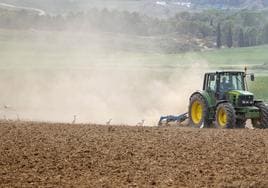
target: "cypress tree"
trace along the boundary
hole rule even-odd
[[[220,22],[217,26],[217,32],[216,30],[217,34],[217,39],[216,44],[217,42],[217,48],[221,48],[222,44],[221,39],[221,29]]]
[[[233,33],[232,35],[232,28],[230,24],[228,31],[227,38],[227,45],[230,49],[233,45],[233,35],[232,37]]]
[[[240,47],[244,47],[245,46],[244,41],[244,33],[242,28],[240,28],[238,38],[238,46]]]

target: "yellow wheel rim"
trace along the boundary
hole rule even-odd
[[[217,117],[219,125],[223,128],[226,126],[227,120],[227,116],[226,111],[222,108],[220,108],[218,114],[218,119]]]
[[[194,101],[191,108],[191,114],[192,120],[194,124],[199,124],[202,119],[203,115],[203,109],[202,104],[198,101]]]

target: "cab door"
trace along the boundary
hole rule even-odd
[[[206,90],[210,96],[212,101],[211,101],[214,105],[216,101],[217,82],[217,75],[215,74],[208,74],[206,79],[207,80],[206,89]]]

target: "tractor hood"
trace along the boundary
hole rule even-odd
[[[228,92],[227,92],[226,96],[229,101],[234,105],[238,107],[247,106],[252,106],[254,103],[254,97],[253,93],[247,91],[239,90],[232,90]]]
[[[249,96],[253,96],[253,93],[249,92],[250,91],[236,90],[232,90],[227,92],[229,96],[230,95],[234,95],[238,96],[242,95]]]

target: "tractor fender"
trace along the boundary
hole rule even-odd
[[[217,101],[215,108],[216,110],[218,106],[223,103],[228,103],[230,101],[224,100],[221,100]]]
[[[210,96],[209,96],[208,92],[204,91],[201,91],[199,90],[195,92],[190,96],[190,100],[194,95],[198,94],[202,96],[205,100],[207,104],[207,105],[209,108],[214,106]]]

